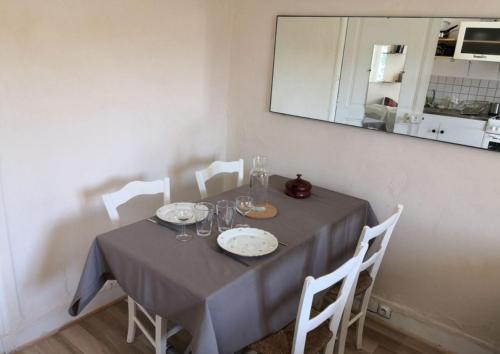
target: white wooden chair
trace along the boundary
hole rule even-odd
[[[325,354],[333,354],[336,335],[343,311],[355,282],[360,266],[368,248],[368,244],[364,243],[358,247],[355,256],[331,273],[316,279],[311,276],[305,278],[296,321],[293,332],[290,325],[284,329],[249,346],[248,350],[261,354],[270,354],[278,352],[289,352],[293,354],[316,353],[323,350]],[[335,301],[330,304],[320,312],[316,314],[312,310],[314,296],[337,283],[341,284],[339,295]],[[309,332],[312,340],[306,341]]]
[[[180,326],[175,326],[171,329],[167,331],[167,320],[157,315],[151,316],[143,307],[128,296],[127,300],[128,304],[128,323],[127,342],[131,343],[135,340],[136,326],[140,328],[144,335],[155,348],[155,354],[165,354],[167,347],[167,339],[179,332],[183,328]],[[115,192],[103,195],[102,197],[110,219],[114,226],[118,226],[120,219],[117,208],[131,199],[137,196],[144,195],[151,195],[163,193],[164,204],[170,203],[170,179],[167,177],[162,180],[158,180],[149,182],[137,181],[130,182],[121,189]],[[153,324],[155,333],[153,334],[149,333],[142,322],[137,318],[137,309],[139,309],[149,321]]]
[[[371,246],[377,249],[374,253],[370,253],[370,257],[362,263],[356,280],[356,284],[352,289],[345,307],[340,327],[338,349],[337,354],[343,354],[345,350],[345,345],[348,329],[352,325],[357,322],[356,335],[356,348],[361,350],[363,332],[367,309],[375,280],[385,253],[388,244],[394,229],[403,211],[403,205],[398,205],[394,214],[380,224],[374,227],[365,226],[362,231],[357,248],[358,250],[365,244],[373,240],[374,244]],[[361,295],[359,312],[352,314],[352,306],[355,295]],[[366,284],[366,288],[359,284],[362,283]],[[369,277],[368,281],[360,279]]]
[[[117,208],[136,196],[145,195],[151,195],[163,193],[164,198],[163,199],[164,204],[170,204],[170,179],[167,177],[162,180],[150,181],[151,182],[136,181],[130,182],[121,189],[115,192],[103,195],[102,198],[111,221],[114,226],[119,226],[120,218]]]
[[[243,159],[238,159],[240,160],[227,162],[221,161],[216,161],[209,165],[206,169],[202,170],[196,171],[196,179],[202,200],[208,196],[206,188],[206,181],[217,175],[221,173],[238,173],[237,187],[243,185],[244,171],[244,163]]]

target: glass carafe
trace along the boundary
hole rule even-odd
[[[256,207],[256,211],[265,211],[265,206],[268,201],[268,190],[269,172],[267,168],[267,156],[257,156],[253,158],[253,167],[250,172],[250,194],[253,199],[254,206]]]

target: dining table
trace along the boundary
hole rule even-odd
[[[97,236],[91,245],[78,287],[69,308],[69,314],[77,316],[95,296],[107,280],[116,280],[124,292],[149,311],[182,326],[192,335],[190,350],[196,354],[221,354],[237,352],[246,346],[282,328],[295,319],[305,276],[319,277],[333,271],[353,256],[362,228],[366,225],[375,225],[377,220],[368,201],[314,185],[310,198],[296,199],[284,194],[286,177],[275,175],[269,177],[268,202],[279,210],[275,217],[267,219],[251,219],[238,215],[236,222],[243,221],[251,227],[265,230],[281,241],[276,251],[266,256],[237,258],[221,251],[217,243],[218,232],[215,224],[210,237],[197,237],[194,225],[187,228],[194,236],[190,242],[181,242],[175,239],[175,229],[143,220],[113,230]],[[248,195],[250,190],[248,184],[205,199],[203,201],[233,200],[239,196]]]

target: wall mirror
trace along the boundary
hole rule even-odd
[[[282,16],[277,16],[270,112],[342,124],[496,151],[500,151],[500,21],[489,18],[422,18],[374,17]]]

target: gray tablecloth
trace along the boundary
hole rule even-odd
[[[282,193],[286,179],[279,176],[272,176],[270,180],[269,201],[280,210],[276,218],[264,220],[244,220],[252,226],[267,230],[289,246],[280,246],[274,254],[257,259],[246,260],[252,265],[248,267],[217,251],[215,231],[210,238],[195,237],[192,241],[184,243],[175,240],[175,232],[144,220],[98,236],[93,243],[77,290],[69,311],[70,315],[77,315],[92,299],[107,279],[116,279],[125,292],[149,310],[181,325],[193,335],[192,348],[194,353],[211,354],[232,353],[272,332],[281,328],[295,318],[304,279],[307,275],[319,276],[332,271],[352,256],[362,227],[377,222],[367,201],[317,187],[313,187],[313,195],[307,199],[299,200],[291,198]],[[248,186],[243,186],[223,193],[209,200],[233,199],[248,192]]]

